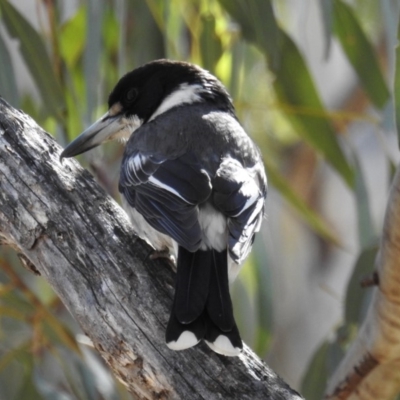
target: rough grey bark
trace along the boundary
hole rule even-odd
[[[64,160],[62,166],[59,161],[61,147],[28,116],[14,109],[0,98],[0,240],[23,254],[25,260],[49,282],[116,375],[138,399],[295,399],[301,397],[284,382],[246,347],[241,357],[229,358],[217,355],[202,344],[193,349],[181,352],[170,351],[165,344],[164,335],[173,294],[174,273],[168,263],[161,260],[153,261],[148,258],[152,248],[135,236],[126,215],[114,201],[102,190],[89,173],[74,160]]]

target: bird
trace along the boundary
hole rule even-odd
[[[60,159],[72,157],[87,151],[107,141],[120,140],[125,146],[120,169],[119,186],[123,205],[138,236],[150,243],[157,252],[166,252],[175,258],[177,267],[174,298],[165,336],[167,346],[174,351],[188,349],[203,340],[214,352],[227,356],[238,356],[242,350],[243,343],[235,321],[229,287],[249,253],[264,216],[267,191],[267,180],[260,150],[247,134],[237,118],[231,97],[221,82],[209,72],[194,64],[182,61],[161,59],[149,62],[125,74],[117,83],[108,98],[108,111],[82,133],[63,150]]]

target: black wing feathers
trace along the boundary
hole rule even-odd
[[[228,217],[228,228],[229,232],[228,243],[229,253],[231,257],[235,262],[240,263],[245,259],[249,252],[254,239],[254,234],[259,230],[263,216],[264,203],[266,192],[266,186],[259,187],[258,181],[264,182],[265,178],[262,172],[253,171],[253,175],[246,171],[238,161],[229,158],[222,162],[216,176],[213,180],[213,194],[212,199],[214,204],[222,213]]]
[[[187,153],[173,160],[164,159],[160,156],[146,156],[138,152],[134,152],[124,158],[122,163],[119,190],[124,195],[131,206],[136,208],[153,228],[172,237],[175,241],[190,251],[194,251],[199,248],[201,241],[201,232],[198,220],[198,213],[197,204],[204,202],[211,194],[211,185],[209,175],[201,169],[193,154]]]

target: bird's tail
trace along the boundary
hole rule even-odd
[[[199,250],[193,253],[188,251],[179,246],[176,284],[174,301],[169,322],[167,327],[166,336],[167,345],[174,350],[183,350],[195,345],[203,338],[212,350],[218,353],[230,356],[237,356],[242,348],[242,342],[234,319],[232,305],[229,292],[227,256],[227,250],[220,252],[213,250]]]

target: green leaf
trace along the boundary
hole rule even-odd
[[[371,246],[371,247],[364,249],[361,253],[357,261],[351,278],[347,287],[345,310],[345,319],[347,323],[359,324],[362,319],[362,314],[365,296],[368,292],[368,289],[362,288],[360,283],[362,279],[372,274],[374,270],[374,265],[377,252],[377,246]]]
[[[376,239],[376,235],[374,226],[372,220],[370,209],[368,193],[362,171],[357,157],[354,157],[355,163],[355,170],[356,174],[355,185],[355,193],[357,205],[358,227],[358,234],[360,246],[361,248],[365,248],[373,243]]]
[[[249,266],[248,264],[241,272],[240,276],[236,280],[231,290],[231,294],[235,319],[243,340],[251,347],[254,345],[254,340],[256,328],[256,317],[254,308],[254,304],[252,301],[252,291],[249,290],[247,280],[245,275],[250,275]]]
[[[18,92],[14,71],[10,55],[1,35],[0,33],[0,58],[1,62],[0,75],[0,95],[6,99],[10,103],[15,107],[19,108]]]
[[[83,52],[85,46],[86,30],[86,7],[81,6],[72,18],[65,22],[61,28],[60,33],[60,52],[64,61],[65,61],[69,68],[73,68],[77,63]]]
[[[274,86],[277,97],[281,104],[281,109],[295,128],[298,134],[304,138],[311,146],[321,153],[326,159],[336,170],[351,188],[354,184],[354,173],[352,169],[349,165],[339,144],[335,133],[320,99],[309,71],[298,49],[292,40],[281,30],[282,56],[282,60],[279,70],[275,71],[276,78],[274,82]]]
[[[42,326],[44,334],[53,342],[60,343],[70,350],[75,352],[81,355],[81,351],[78,344],[77,344],[74,336],[68,327],[61,322],[55,318],[50,314],[48,314],[43,322]]]
[[[221,56],[222,54],[222,47],[221,40],[216,33],[215,28],[216,23],[215,18],[211,13],[206,15],[202,15],[201,19],[202,21],[202,31],[200,37],[200,48],[202,60],[202,66],[209,71],[214,72],[216,64]]]
[[[102,50],[102,24],[104,13],[104,0],[87,0],[88,7],[86,15],[87,35],[86,41],[87,39],[84,55],[84,73],[86,88],[86,101],[87,109],[85,122],[89,125],[94,118],[94,113],[96,108],[98,96],[98,85],[100,78],[99,74],[100,70],[99,65],[101,60]]]
[[[35,365],[32,378],[35,388],[41,395],[44,400],[72,400],[72,396],[63,389],[61,384],[54,379],[50,381],[47,376],[44,375],[45,368],[41,368],[41,366]],[[36,360],[36,364],[38,364],[38,360]],[[79,399],[76,396],[75,399]]]
[[[40,400],[44,399],[40,394],[37,389],[32,378],[33,366],[33,362],[34,361],[30,360],[25,367],[24,381],[20,389],[16,398],[21,399],[31,399]]]
[[[321,10],[323,22],[323,26],[325,41],[325,58],[327,59],[330,51],[332,39],[331,35],[333,18],[332,19],[333,11],[333,4],[332,0],[320,0],[319,3]]]
[[[269,1],[251,0],[244,2],[237,0],[233,1],[219,0],[225,8],[241,25],[243,36],[249,41],[257,45],[264,53],[268,61],[269,67],[276,77],[273,84],[279,102],[280,108],[295,128],[296,132],[314,148],[323,155],[326,159],[336,170],[351,188],[354,183],[354,173],[347,160],[339,144],[328,115],[321,101],[307,66],[299,50],[286,33],[277,27],[272,7]]]
[[[327,362],[326,367],[328,376],[332,376],[335,371],[339,365],[345,354],[343,343],[343,334],[344,336],[347,332],[347,328],[340,328],[336,333],[336,339],[332,344],[331,342],[328,349],[327,358]],[[345,339],[348,337],[346,336],[344,338]]]
[[[16,360],[20,358],[22,356],[29,354],[31,344],[29,341],[23,343],[15,348],[9,349],[1,354],[0,361],[0,372],[2,372],[11,362]]]
[[[45,106],[50,115],[60,116],[60,108],[65,107],[62,89],[52,67],[51,62],[45,47],[43,40],[37,32],[21,14],[6,0],[0,0],[0,4],[2,12],[2,17],[6,27],[11,36],[19,40],[21,53],[38,88]]]
[[[373,48],[362,29],[350,6],[340,0],[334,0],[334,30],[349,60],[356,72],[364,88],[374,105],[379,108],[383,108],[390,96],[390,93],[381,71]]]
[[[327,361],[330,344],[327,342],[323,343],[315,354],[308,368],[305,376],[302,383],[302,388],[301,392],[305,399],[310,400],[319,400],[323,398],[323,396],[328,376],[327,373]]]
[[[246,40],[252,42],[257,45],[261,51],[265,52],[268,58],[269,65],[273,71],[279,68],[281,55],[279,43],[280,37],[280,33],[274,15],[271,1],[267,0],[219,0],[220,4],[224,7],[233,18],[236,19],[241,26],[243,35]]]
[[[394,89],[394,94],[395,114],[395,118],[398,138],[399,146],[400,148],[400,24],[399,22],[397,33],[397,45],[395,51],[395,66]]]
[[[0,319],[6,316],[11,318],[18,319],[22,321],[24,321],[27,319],[25,314],[21,312],[17,309],[15,307],[11,307],[3,306],[0,304]]]
[[[299,214],[313,230],[324,238],[337,245],[341,246],[340,240],[336,236],[321,217],[312,210],[308,206],[294,191],[288,184],[283,176],[277,170],[274,165],[266,160],[264,160],[266,166],[268,178],[271,183],[294,208]]]
[[[105,49],[111,56],[117,56],[120,37],[123,34],[120,30],[119,22],[115,13],[111,8],[107,8],[104,13],[104,18],[102,30],[103,43]]]
[[[67,91],[66,96],[67,107],[68,113],[68,118],[66,121],[69,138],[71,141],[77,134],[81,133],[83,128],[82,123],[81,116],[79,112],[79,105],[75,98],[72,95],[71,91]]]
[[[27,317],[36,310],[34,306],[20,291],[15,290],[11,292],[5,291],[2,293],[0,295],[1,300],[5,307],[13,308],[19,313],[23,314]]]
[[[273,291],[271,275],[270,261],[262,235],[258,235],[255,240],[252,252],[253,263],[255,268],[256,280],[257,287],[256,294],[256,309],[258,316],[254,348],[258,355],[262,357],[265,355],[271,340],[271,334],[273,327]]]

